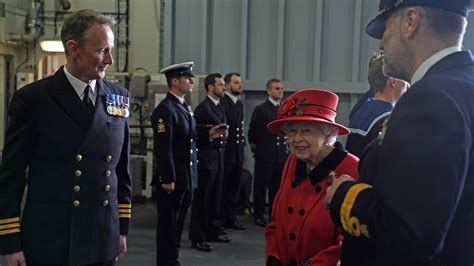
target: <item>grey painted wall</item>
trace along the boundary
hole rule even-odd
[[[266,80],[273,77],[278,77],[288,82],[288,88],[293,91],[311,86],[325,87],[335,91],[360,93],[366,89],[366,67],[371,53],[377,49],[377,42],[364,34],[365,26],[377,9],[377,3],[372,0],[163,0],[165,4],[165,37],[163,65],[167,65],[172,63],[191,60],[197,62],[195,70],[199,75],[217,71],[225,73],[232,71],[240,72],[246,83],[246,87],[251,90],[262,90]]]
[[[365,92],[368,87],[366,79],[368,62],[373,52],[378,50],[378,41],[369,37],[365,32],[366,25],[377,12],[378,1],[374,0],[162,0],[164,4],[164,34],[163,65],[186,61],[196,61],[194,70],[197,74],[204,75],[213,72],[227,73],[233,71],[240,72],[243,78],[245,92],[242,98],[244,102],[246,125],[248,126],[253,109],[266,98],[264,84],[270,78],[277,77],[284,81],[286,91],[295,91],[306,88],[322,88],[338,93],[340,98],[337,121],[347,125],[350,108],[354,105],[361,93]],[[474,48],[474,30],[470,26],[464,43],[467,48]],[[245,167],[253,170],[253,159],[248,148]],[[468,19],[474,23],[472,16]]]
[[[213,72],[227,73],[233,71],[240,72],[244,81],[245,93],[242,97],[245,110],[245,124],[248,130],[249,121],[254,108],[266,98],[264,84],[269,78],[277,77],[284,81],[286,91],[291,92],[306,88],[322,88],[337,92],[340,97],[337,120],[343,124],[347,124],[350,107],[355,103],[358,94],[365,92],[368,86],[366,80],[368,61],[373,51],[377,51],[377,42],[364,34],[365,26],[373,14],[377,13],[377,6],[373,0],[163,0],[165,5],[163,65],[192,60],[196,62],[195,72],[203,75]],[[253,171],[253,158],[247,147],[245,167]]]

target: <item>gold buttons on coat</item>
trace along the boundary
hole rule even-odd
[[[107,184],[104,188],[104,189],[107,193],[110,189],[110,185]]]
[[[73,191],[75,192],[79,192],[80,190],[80,186],[77,185],[73,187]]]
[[[73,206],[76,207],[78,207],[80,204],[79,200],[74,200],[73,202]]]
[[[108,171],[105,171],[105,176],[108,177],[111,175],[111,171],[110,170],[106,170]]]
[[[77,156],[76,154],[76,158],[75,156],[76,161],[81,161],[82,159],[82,155],[78,154]]]
[[[104,200],[103,203],[104,208],[105,207],[109,205],[109,201],[108,200]]]
[[[112,157],[111,155],[107,155],[105,159],[107,162],[111,161]]]
[[[80,175],[81,177],[82,172],[80,170],[76,170],[75,172],[75,176],[79,177]]]

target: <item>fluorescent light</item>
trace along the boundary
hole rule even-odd
[[[40,46],[43,51],[50,52],[64,52],[64,48],[62,42],[57,40],[51,40],[47,41],[42,41],[40,42]]]

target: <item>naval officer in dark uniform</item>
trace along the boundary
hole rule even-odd
[[[129,171],[128,90],[103,79],[107,68],[113,62],[112,53],[114,38],[111,28],[114,24],[114,19],[92,10],[81,10],[67,17],[62,27],[61,36],[65,51],[67,64],[59,69],[54,75],[30,84],[15,92],[9,108],[9,122],[0,173],[0,254],[4,254],[4,265],[26,265],[32,266],[40,265],[114,265],[117,258],[127,251],[126,238],[131,212],[131,182]],[[20,207],[26,182],[29,187],[23,212]],[[28,179],[24,174],[28,167]]]
[[[360,184],[345,176],[339,177],[328,190],[326,201],[334,221],[344,229],[346,238],[342,245],[341,265],[432,266],[436,265],[469,266],[474,264],[474,173],[474,126],[474,110],[471,103],[474,98],[474,59],[470,51],[460,49],[465,31],[470,4],[468,0],[381,0],[379,15],[368,24],[367,31],[371,36],[381,39],[380,47],[384,52],[383,68],[387,75],[410,82],[411,87],[398,102],[392,113],[376,156],[370,156],[374,164],[359,174]],[[364,157],[361,167],[367,163]]]
[[[284,165],[289,154],[286,140],[286,136],[279,136],[269,131],[266,126],[270,122],[276,119],[278,107],[283,96],[283,85],[280,79],[269,79],[266,84],[266,90],[268,98],[265,102],[257,106],[253,112],[249,126],[248,137],[251,150],[254,154],[255,160],[253,197],[254,205],[254,221],[256,225],[265,226],[266,222],[264,218],[264,214],[266,202],[266,195],[268,189],[270,216],[274,198],[279,188],[281,177]]]
[[[244,123],[243,119],[244,115],[243,110],[243,104],[239,97],[242,93],[243,89],[240,74],[234,72],[226,74],[224,78],[226,90],[225,95],[220,102],[224,107],[229,127],[229,133],[225,151],[224,164],[224,227],[240,230],[244,230],[248,227],[238,222],[236,215],[237,204],[242,180],[242,173],[244,158],[245,135],[243,127]]]
[[[207,76],[203,82],[207,91],[207,97],[199,104],[195,110],[195,117],[197,125],[198,139],[197,143],[198,149],[198,170],[199,176],[198,183],[198,187],[195,191],[193,200],[192,215],[190,225],[190,238],[192,241],[192,247],[201,251],[212,251],[212,246],[206,242],[230,242],[230,238],[221,235],[222,231],[219,221],[222,216],[222,199],[225,143],[228,134],[227,125],[227,121],[224,109],[220,103],[220,99],[224,96],[224,81],[222,75],[218,73],[214,73]]]
[[[157,265],[180,265],[178,259],[182,230],[187,210],[190,204],[193,190],[197,187],[198,177],[197,169],[196,130],[196,123],[190,106],[186,104],[184,96],[192,91],[194,82],[192,70],[193,62],[176,64],[163,69],[160,73],[165,74],[169,90],[164,100],[160,102],[153,112],[151,118],[151,123],[153,130],[154,146],[153,151],[156,164],[153,183],[156,189],[158,219],[156,235],[156,243],[157,253],[156,259]]]

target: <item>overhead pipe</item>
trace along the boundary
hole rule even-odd
[[[25,33],[16,33],[10,34],[10,40],[15,41],[24,41],[29,42],[35,40],[39,38],[41,34],[41,26],[38,22],[38,13],[39,5],[37,5],[35,1],[32,2],[32,6],[28,11],[27,20],[27,24],[25,28],[27,32]]]

